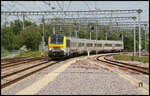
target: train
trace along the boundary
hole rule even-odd
[[[83,54],[99,53],[106,52],[116,52],[123,51],[124,47],[123,41],[119,40],[121,41],[104,40],[94,40],[84,39],[72,37],[68,37],[62,34],[52,34],[52,35],[48,37],[48,57],[52,59],[63,58],[71,56],[77,56]]]

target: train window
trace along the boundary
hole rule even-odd
[[[118,47],[123,45],[119,44],[116,44],[117,47],[118,45]]]
[[[70,47],[70,40],[67,40],[67,44],[66,42],[67,45],[65,46]]]
[[[92,43],[88,43],[87,46],[88,47],[92,47],[93,44]]]
[[[79,47],[83,46],[82,45],[82,43],[79,43]]]
[[[76,47],[77,45],[77,43],[76,42],[72,42],[72,47]]]
[[[105,44],[105,46],[112,46],[112,44]]]
[[[77,44],[78,43],[74,42],[74,46],[77,46]]]
[[[83,47],[84,45],[84,43],[79,43],[79,47]]]
[[[61,34],[52,34],[51,37],[50,43],[53,44],[63,44],[64,36]]]
[[[84,43],[82,43],[82,48],[84,45]]]
[[[63,37],[59,37],[58,39],[57,37],[57,44],[63,44]]]
[[[65,38],[61,37],[55,37],[57,38],[52,37],[51,40],[51,42],[49,43],[54,44],[63,44],[63,39]]]
[[[97,47],[102,47],[102,44],[98,44]]]
[[[56,38],[51,38],[51,42],[49,43],[54,44],[56,43]]]

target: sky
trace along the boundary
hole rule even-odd
[[[141,15],[141,20],[144,21],[149,21],[149,1],[1,1],[1,10],[4,11],[54,11],[61,10],[61,7],[63,10],[72,11],[79,11],[96,10],[94,9],[103,10],[116,10],[114,9],[123,10],[140,9],[144,10],[143,11]],[[8,21],[11,20],[12,16],[8,16],[7,19]],[[35,20],[33,19],[37,17],[29,17],[30,19]],[[2,16],[2,21],[4,17],[5,16]],[[21,17],[17,17],[15,18],[20,18],[21,20]],[[56,9],[53,9],[54,8]]]

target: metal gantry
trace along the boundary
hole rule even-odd
[[[89,18],[86,17],[84,18],[62,18],[64,19],[60,18],[46,18],[46,20],[48,20],[52,22],[53,24],[54,22],[56,26],[57,25],[60,26],[67,25],[71,25],[69,26],[74,25],[75,25],[77,29],[76,31],[75,29],[76,36],[77,38],[78,29],[80,29],[79,26],[84,24],[85,25],[89,25],[89,29],[90,27],[92,30],[90,32],[90,40],[91,38],[91,34],[94,30],[93,29],[92,27],[96,26],[94,27],[98,26],[99,23],[103,23],[104,22],[100,22],[104,19],[105,21],[116,20],[117,18],[117,21],[124,20],[132,20],[132,17],[104,17],[92,18],[94,17],[91,18],[87,17]],[[105,22],[109,24],[108,26],[111,27],[109,23],[111,22]],[[106,33],[106,41],[107,39],[107,31]],[[123,32],[122,34],[122,41],[123,39]],[[110,21],[113,22],[113,23],[110,24],[113,25],[114,21]],[[56,21],[57,23],[56,25]],[[96,36],[95,37],[96,39]]]
[[[141,22],[140,17],[140,15],[142,11],[141,9],[136,9],[138,10],[101,10],[83,11],[48,11],[1,11],[1,15],[12,16],[22,16],[23,18],[23,29],[25,29],[24,26],[25,17],[30,15],[37,16],[43,16],[45,17],[44,20],[48,20],[49,19],[52,21],[56,19],[59,21],[60,20],[64,21],[61,23],[60,21],[59,23],[55,22],[55,24],[53,21],[53,33],[55,34],[56,25],[59,25],[61,31],[61,26],[64,25],[73,25],[73,23],[76,23],[75,27],[76,26],[78,30],[75,30],[76,36],[77,37],[78,37],[77,34],[79,32],[81,25],[87,25],[87,21],[89,23],[94,23],[95,31],[96,33],[95,38],[97,41],[97,32],[98,26],[106,26],[114,28],[116,27],[118,30],[118,32],[121,27],[133,27],[134,29],[134,57],[136,54],[135,55],[136,51],[135,36],[135,28],[138,23],[139,29],[139,58],[141,58],[141,25],[147,24],[147,22]],[[117,16],[121,14],[128,14],[132,16],[126,17],[119,17]],[[133,14],[136,15],[138,14],[138,22],[136,22],[133,18]],[[122,20],[129,20],[132,22],[121,22],[119,21],[124,21]],[[44,33],[44,22],[43,24],[43,35]],[[46,18],[46,16],[53,17],[51,18]],[[105,15],[105,17],[101,17],[99,16]],[[123,32],[122,34],[122,41],[123,39]],[[146,49],[146,42],[145,44],[145,51]],[[106,35],[106,40],[107,38],[107,33]],[[94,18],[91,18],[92,15]],[[117,22],[117,26],[115,25]],[[146,35],[146,31],[145,29],[145,33]],[[42,36],[42,39],[44,42],[43,38]],[[146,41],[146,36],[145,39]],[[96,17],[94,17],[95,15]],[[111,17],[108,17],[109,16]],[[132,20],[134,21],[131,21]],[[90,33],[91,35],[91,32]]]
[[[65,15],[63,16],[67,15],[68,16],[80,14],[81,15],[87,15],[83,17],[86,17],[88,15],[100,15],[113,14],[111,13],[116,14],[131,14],[136,13],[137,10],[94,10],[92,11],[1,11],[1,14],[4,15],[18,15],[16,16],[25,14],[28,15]]]

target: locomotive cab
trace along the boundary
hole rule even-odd
[[[61,34],[54,34],[50,36],[48,42],[49,42],[49,46],[47,47],[49,47],[48,56],[52,58],[58,58],[66,56],[65,55],[65,51],[64,53],[65,49],[65,36]]]

